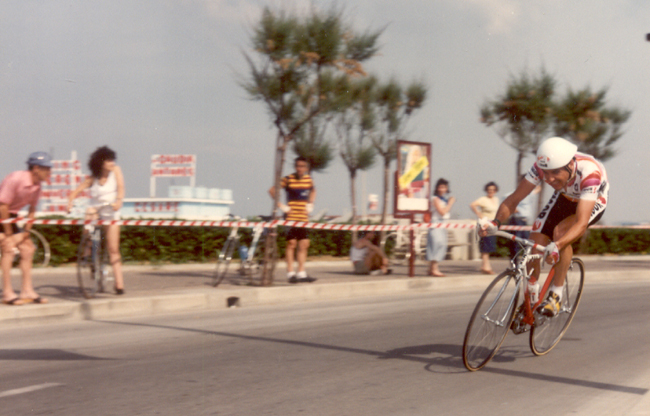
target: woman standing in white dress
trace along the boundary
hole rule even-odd
[[[439,270],[439,263],[446,257],[448,236],[446,228],[430,228],[428,233],[427,240],[426,259],[430,261],[429,276],[442,277],[446,276]],[[431,223],[442,223],[450,218],[450,211],[455,202],[455,197],[448,197],[449,189],[449,182],[441,177],[436,184],[432,200],[432,214]]]
[[[89,189],[90,197],[89,206],[86,213],[87,217],[104,220],[120,220],[120,215],[119,211],[122,206],[124,197],[124,181],[121,169],[115,162],[117,153],[105,146],[99,148],[91,154],[88,164],[92,174],[86,178],[82,184],[69,195],[68,209],[72,209],[73,201],[84,190]],[[113,269],[115,280],[115,292],[119,295],[124,294],[124,285],[120,249],[120,225],[109,225],[104,227],[107,241],[107,247],[109,254],[109,260]],[[110,205],[110,209],[104,209],[105,205]]]

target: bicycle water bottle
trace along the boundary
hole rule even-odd
[[[531,304],[535,304],[539,300],[539,296],[540,288],[538,281],[534,283],[528,283],[528,290],[530,298]]]
[[[246,261],[248,258],[248,247],[244,245],[240,245],[239,248],[239,255],[242,262]]]

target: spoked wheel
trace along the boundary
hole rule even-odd
[[[495,355],[505,338],[512,322],[519,295],[518,284],[514,276],[509,270],[497,276],[490,284],[483,294],[478,302],[470,319],[465,335],[462,353],[464,365],[469,371],[477,371],[484,367]]]
[[[213,275],[212,284],[215,287],[221,283],[225,277],[229,266],[232,259],[236,244],[232,241],[227,240],[225,245],[223,249],[218,254],[216,267],[215,271]]]
[[[85,233],[82,237],[81,245],[79,245],[77,259],[77,274],[80,291],[86,300],[94,297],[98,289],[98,281],[95,270],[99,270],[99,255],[92,256],[92,239],[90,233]]]
[[[567,274],[564,286],[560,309],[557,315],[551,318],[545,317],[535,313],[536,323],[532,328],[530,334],[530,347],[533,353],[538,356],[544,355],[551,351],[560,340],[568,328],[577,310],[582,295],[584,283],[584,263],[579,259],[573,258]]]

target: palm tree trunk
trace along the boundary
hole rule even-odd
[[[355,184],[356,174],[356,170],[350,168],[350,195],[351,199],[352,219],[352,224],[357,224],[357,218],[356,195],[356,189]]]
[[[279,132],[276,141],[276,151],[274,167],[274,186],[275,190],[272,208],[272,218],[277,220],[277,206],[280,199],[280,183],[284,162],[286,149],[289,139]],[[265,245],[264,266],[262,271],[261,284],[267,287],[273,283],[273,272],[275,269],[275,263],[277,259],[277,232],[268,232],[266,238]]]
[[[381,218],[381,224],[386,224],[388,204],[389,202],[389,170],[391,158],[387,155],[384,155],[384,168],[383,189],[384,197]]]

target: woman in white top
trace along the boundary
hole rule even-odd
[[[352,244],[350,252],[350,258],[353,264],[355,274],[374,274],[375,271],[385,275],[389,274],[393,271],[388,268],[388,260],[384,252],[372,242],[376,235],[373,231],[359,232],[359,238],[356,242]]]
[[[481,197],[470,204],[470,207],[479,219],[485,218],[491,221],[495,218],[499,205],[499,198],[495,195],[498,191],[498,186],[495,182],[490,182],[485,185],[484,189],[486,193],[486,196]],[[485,274],[494,274],[490,264],[489,258],[491,253],[496,252],[496,236],[489,236],[487,237],[481,238],[479,246],[481,254],[482,260],[481,272]]]
[[[446,276],[439,270],[439,262],[443,260],[446,256],[448,236],[446,228],[430,228],[427,236],[426,259],[430,262],[429,275],[436,277],[442,277]],[[437,181],[431,203],[432,207],[431,223],[441,223],[450,218],[450,211],[455,202],[455,197],[448,197],[449,189],[449,183],[445,178],[441,178]]]
[[[73,191],[69,196],[68,210],[72,209],[73,201],[84,190],[89,189],[90,197],[89,207],[86,212],[87,218],[107,220],[120,220],[119,210],[122,206],[124,195],[124,181],[121,169],[115,162],[117,153],[105,146],[97,149],[91,155],[88,163],[91,173],[78,188]],[[107,225],[105,229],[110,262],[113,268],[115,279],[115,292],[119,295],[124,294],[124,285],[120,249],[120,225]]]

